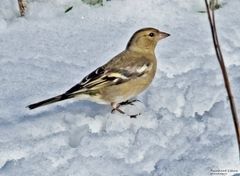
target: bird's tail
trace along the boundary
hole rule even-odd
[[[32,109],[33,109],[43,106],[54,103],[60,101],[72,98],[75,96],[71,94],[61,94],[63,95],[59,95],[45,100],[32,104],[28,105],[27,108]]]

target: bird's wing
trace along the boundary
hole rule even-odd
[[[147,60],[143,62],[137,62],[139,63],[129,65],[129,66],[125,64],[124,67],[117,67],[119,68],[113,67],[108,67],[105,65],[96,69],[96,70],[91,73],[85,77],[84,77],[82,81],[68,90],[65,94],[72,94],[79,93],[87,91],[93,91],[102,88],[106,86],[116,85],[124,83],[132,79],[134,79],[140,76],[141,76],[149,70],[150,64]]]

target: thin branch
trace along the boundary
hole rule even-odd
[[[225,86],[229,99],[231,111],[235,129],[237,139],[239,154],[239,160],[240,158],[240,127],[239,125],[237,112],[235,103],[231,88],[230,82],[228,76],[227,70],[225,64],[222,52],[220,46],[218,38],[215,20],[214,9],[209,7],[208,2],[208,0],[205,0],[206,7],[207,9],[208,17],[211,29],[214,46],[218,61],[219,62],[223,77]],[[210,8],[211,9],[211,13],[210,10]]]
[[[22,16],[26,15],[25,14],[26,8],[27,5],[26,0],[18,0],[19,8],[21,17]]]

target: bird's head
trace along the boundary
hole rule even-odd
[[[170,34],[163,32],[159,31],[158,29],[152,28],[144,28],[135,32],[130,39],[127,45],[126,49],[129,50],[143,52],[148,52],[153,53],[156,46],[159,40],[163,39],[169,36],[170,36]]]

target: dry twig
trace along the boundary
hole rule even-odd
[[[218,62],[219,62],[223,77],[225,86],[229,99],[232,116],[236,133],[237,140],[239,152],[239,160],[240,158],[240,129],[239,125],[237,112],[234,99],[232,92],[230,83],[223,56],[221,50],[217,34],[217,31],[215,21],[214,8],[211,8],[208,4],[208,0],[205,0],[206,7],[207,9],[208,17],[211,29],[212,36],[216,54],[217,56]]]
[[[21,17],[22,16],[26,15],[25,14],[27,4],[26,0],[18,0],[19,8]]]

